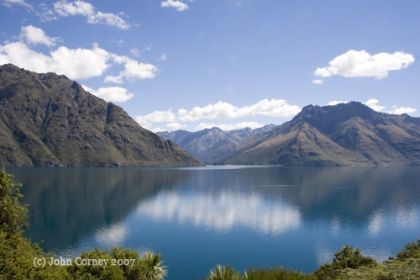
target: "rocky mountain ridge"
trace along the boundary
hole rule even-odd
[[[124,166],[199,165],[198,161],[185,152],[174,143],[161,138],[157,135],[141,127],[120,107],[112,103],[107,102],[87,92],[77,83],[62,75],[57,75],[53,73],[39,74],[21,69],[11,64],[0,65],[0,166]]]

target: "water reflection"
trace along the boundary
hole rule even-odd
[[[118,223],[113,225],[102,228],[96,231],[95,236],[96,241],[99,243],[108,247],[117,247],[121,245],[125,239],[127,234],[128,229],[126,225],[122,223]]]
[[[138,213],[160,220],[175,220],[181,223],[190,223],[196,226],[201,226],[219,231],[226,231],[234,227],[241,226],[266,233],[278,234],[298,227],[301,222],[301,217],[298,209],[279,199],[270,202],[258,193],[241,193],[226,191],[222,191],[211,195],[201,193],[194,195],[186,195],[176,192],[166,192],[157,196],[151,200],[141,203],[138,208]]]
[[[187,174],[169,170],[163,173],[152,169],[146,169],[142,170],[126,168],[117,169],[91,168],[27,168],[12,170],[17,178],[23,185],[24,198],[29,207],[30,212],[29,223],[30,221],[29,235],[35,242],[42,242],[43,247],[48,250],[58,250],[76,245],[79,241],[93,233],[99,230],[99,236],[104,235],[107,229],[123,221],[127,214],[136,208],[139,202],[157,193],[163,189],[171,188],[184,178]]]
[[[30,225],[29,236],[35,241],[45,241],[41,244],[44,249],[66,254],[73,254],[89,248],[121,246],[139,249],[145,248],[161,252],[170,268],[169,279],[182,279],[203,278],[210,268],[219,263],[231,264],[239,270],[252,266],[281,266],[308,271],[331,259],[334,253],[345,244],[356,246],[378,259],[383,259],[396,252],[406,243],[420,238],[420,168],[408,167],[364,168],[285,168],[277,167],[224,169],[220,168],[181,169],[99,168],[44,168],[11,170],[24,185],[25,202],[30,205]]]

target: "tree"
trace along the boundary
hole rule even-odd
[[[14,182],[12,176],[4,171],[0,169],[0,230],[5,233],[12,234],[19,232],[26,226],[27,216],[27,208],[21,203],[22,195],[20,191],[21,185]]]

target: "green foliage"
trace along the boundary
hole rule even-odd
[[[80,257],[81,259],[92,260],[106,260],[107,265],[78,265],[74,261],[72,266],[68,267],[68,271],[73,279],[92,279],[105,280],[109,279],[116,280],[122,279],[135,280],[161,280],[165,278],[166,274],[166,268],[164,267],[160,256],[150,252],[146,252],[141,258],[137,251],[119,248],[114,248],[110,253],[108,252],[97,249],[83,253]],[[112,262],[116,260],[125,260],[130,261],[126,264],[116,264]]]
[[[252,269],[247,271],[242,275],[230,267],[226,267],[218,265],[210,273],[207,279],[210,280],[311,280],[316,279],[311,276],[303,274],[304,273],[293,271],[289,271],[281,268],[273,269]]]
[[[278,268],[276,269],[252,269],[247,271],[243,279],[250,280],[310,280],[314,279],[312,276],[303,274],[304,273],[293,271],[286,270],[284,269]]]
[[[356,249],[349,246],[345,246],[342,250],[336,253],[332,263],[321,266],[314,274],[317,279],[336,279],[340,273],[340,271],[347,268],[356,269],[360,267],[367,266],[371,266],[376,264],[375,260],[369,257],[363,256],[360,251],[357,247]]]
[[[40,257],[48,258],[48,256],[42,252],[40,248],[29,241],[19,232],[14,234],[0,231],[0,279],[71,279],[64,267],[55,266],[35,267],[33,263],[34,258],[42,258]]]
[[[106,252],[95,249],[94,251],[84,252],[80,257],[81,259],[88,260],[107,260],[108,265],[77,265],[74,263],[68,269],[73,279],[92,279],[105,280],[109,279],[122,280],[124,279],[124,275],[122,270],[117,266],[111,266],[109,263],[111,262],[112,256]]]
[[[420,240],[418,240],[415,242],[407,244],[403,250],[397,254],[396,259],[397,260],[405,260],[411,258],[419,258],[420,260]]]
[[[163,265],[160,255],[150,252],[146,252],[142,258],[141,262],[137,262],[137,270],[130,273],[131,279],[144,279],[157,280],[164,279],[167,273],[166,269]]]
[[[164,279],[167,273],[160,256],[156,254],[148,252],[141,257],[138,252],[130,250],[115,248],[110,252],[103,251],[98,249],[82,253],[77,262],[75,258],[70,266],[66,266],[52,265],[48,263],[49,259],[54,257],[43,252],[40,247],[34,244],[24,237],[23,232],[24,226],[26,225],[27,209],[21,202],[20,185],[14,182],[12,176],[4,171],[0,171],[0,279],[36,279],[38,280],[49,279],[105,280],[118,280],[122,279],[137,280],[159,280]],[[80,265],[82,260],[106,260],[106,265],[101,264],[97,265]],[[45,265],[38,266],[34,264],[34,258],[46,260]],[[124,260],[129,261],[126,263],[113,263],[113,260]]]
[[[216,268],[211,271],[209,276],[208,279],[209,280],[240,280],[241,278],[240,274],[237,272],[232,268],[228,266],[228,267],[218,265]]]
[[[4,171],[0,169],[0,231],[13,234],[21,231],[23,227],[26,223],[27,215],[27,211],[26,207],[22,205],[21,201],[22,195],[20,191],[21,185],[14,182],[12,176]]]

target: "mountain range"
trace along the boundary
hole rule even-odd
[[[350,102],[331,106],[317,106],[309,105],[303,108],[301,112],[291,120],[281,125],[271,125],[256,129],[246,129],[230,131],[223,131],[217,128],[207,129],[195,132],[179,131],[157,133],[162,137],[174,141],[191,154],[204,162],[214,164],[252,164],[261,165],[268,164],[291,165],[334,165],[338,166],[357,165],[420,165],[420,118],[415,118],[406,114],[394,115],[377,112],[360,102]]]
[[[10,64],[0,66],[0,166],[71,166],[156,166],[169,165],[184,166],[199,165],[200,163],[180,148],[174,142],[165,140],[153,133],[141,127],[120,107],[112,103],[107,102],[85,91],[81,85],[64,76],[51,73],[39,74],[24,70]]]
[[[156,134],[143,128],[126,113],[121,107],[103,100],[85,91],[81,85],[64,76],[51,73],[39,74],[22,69],[10,64],[0,66],[0,166],[196,166],[202,163],[213,164],[241,164],[262,165],[267,164],[292,165],[420,165],[420,119],[405,114],[395,115],[377,112],[360,102],[352,102],[330,106],[321,106],[308,105],[290,121],[280,125],[269,125],[255,129],[248,128],[228,131],[214,128],[193,132],[181,130],[170,132],[160,132]]]

